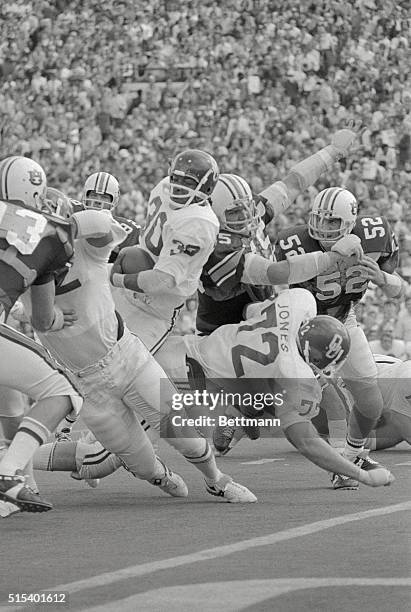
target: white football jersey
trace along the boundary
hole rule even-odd
[[[124,318],[131,331],[139,336],[151,350],[158,347],[172,330],[179,312],[187,298],[196,292],[203,267],[213,250],[219,230],[219,221],[209,205],[193,204],[181,209],[174,209],[169,197],[169,177],[162,179],[151,192],[145,227],[140,237],[140,247],[149,252],[155,263],[154,269],[165,272],[174,278],[176,285],[170,292],[153,295],[130,291],[126,289],[114,289],[113,293],[117,309]]]
[[[396,358],[383,355],[374,355],[377,366],[378,374],[378,385],[381,391],[384,402],[384,411],[391,411],[398,412],[411,418],[411,361],[402,361]]]
[[[259,379],[259,387],[262,380],[267,381],[267,389],[275,380],[280,386],[285,385],[288,396],[283,399],[287,410],[296,412],[308,419],[318,414],[318,404],[321,399],[321,389],[312,370],[299,354],[296,342],[297,332],[302,322],[316,316],[316,306],[314,296],[304,289],[291,289],[283,292],[276,298],[253,304],[248,309],[247,321],[239,324],[223,325],[206,337],[183,336],[188,355],[198,361],[205,371],[207,378],[234,378]],[[282,425],[292,424],[288,422]]]
[[[56,289],[56,304],[63,309],[74,309],[78,318],[74,325],[60,330],[37,334],[41,342],[58,361],[70,369],[76,371],[95,363],[105,356],[112,346],[117,342],[118,326],[108,273],[108,257],[113,248],[125,239],[126,232],[108,211],[83,211],[74,214],[79,227],[88,220],[89,212],[97,213],[94,217],[96,235],[103,235],[107,229],[107,215],[111,216],[111,238],[104,247],[93,246],[84,238],[76,239],[74,243],[75,248],[73,262],[61,284]],[[27,295],[23,299],[27,307]],[[101,228],[96,224],[101,220]]]

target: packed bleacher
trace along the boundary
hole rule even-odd
[[[122,191],[120,212],[143,223],[147,198],[152,186],[166,174],[169,159],[179,149],[194,147],[209,151],[217,160],[222,171],[238,173],[249,181],[255,192],[283,176],[293,164],[330,142],[330,135],[352,117],[362,120],[364,126],[355,151],[298,198],[294,208],[273,221],[269,229],[272,239],[280,227],[304,221],[310,201],[324,186],[344,184],[358,199],[361,213],[387,215],[401,245],[400,274],[411,282],[411,83],[409,65],[411,34],[411,19],[408,1],[378,0],[321,0],[302,2],[295,0],[228,0],[223,3],[212,0],[152,0],[148,3],[141,0],[14,0],[0,5],[0,157],[17,153],[35,158],[45,168],[50,184],[77,198],[87,175],[102,168],[118,177]],[[380,290],[369,291],[357,313],[370,341],[378,341],[382,350],[391,351],[388,335],[405,343],[404,354],[411,356],[410,315],[405,303],[386,304]],[[191,304],[180,321],[181,333],[192,332],[195,308]]]

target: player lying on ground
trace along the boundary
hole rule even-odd
[[[197,369],[202,371],[206,379],[219,379],[218,384],[225,384],[231,393],[235,387],[229,387],[230,383],[240,380],[250,393],[261,393],[262,388],[274,396],[279,392],[284,398],[283,404],[276,407],[275,416],[280,419],[282,428],[288,440],[308,459],[325,470],[346,475],[370,486],[389,485],[394,479],[389,470],[361,455],[354,463],[347,460],[321,438],[311,423],[311,418],[318,413],[318,406],[321,399],[321,388],[316,377],[320,373],[329,373],[342,364],[349,350],[349,338],[344,326],[331,316],[316,316],[315,299],[306,290],[296,289],[282,292],[276,299],[252,305],[253,312],[246,323],[222,326],[208,337],[189,336],[173,338],[173,346],[170,350],[168,373],[174,378],[181,380],[186,377],[186,359],[195,360]],[[65,460],[65,469],[76,470],[86,477],[99,477],[98,467],[93,465],[93,448],[59,446],[58,442],[47,449],[55,470]],[[104,470],[111,470],[116,460],[112,458],[104,465]],[[71,464],[66,458],[71,452]],[[97,451],[103,454],[104,448]]]
[[[371,433],[366,445],[370,450],[378,450],[392,447],[401,442],[405,441],[411,444],[411,364],[410,360],[404,362],[396,358],[383,355],[374,355],[378,374],[378,385],[382,394],[384,405],[383,413],[377,424],[376,428]],[[342,433],[346,424],[346,416],[352,408],[354,402],[352,397],[341,381],[341,385],[331,389],[323,408],[323,418],[319,421],[315,420],[315,425],[321,434],[326,434],[331,444],[336,447],[341,447]]]

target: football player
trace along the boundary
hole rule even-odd
[[[350,353],[339,374],[355,399],[355,405],[350,416],[349,429],[343,454],[352,461],[363,451],[365,441],[381,415],[383,408],[382,396],[376,381],[377,371],[373,357],[364,333],[356,321],[353,305],[361,299],[371,281],[381,288],[388,298],[398,298],[402,293],[402,280],[395,272],[398,260],[398,245],[386,219],[380,216],[358,216],[358,204],[352,193],[341,187],[331,187],[320,192],[314,200],[307,225],[290,227],[280,233],[276,245],[276,257],[280,261],[294,256],[320,250],[329,251],[338,240],[352,233],[360,238],[364,255],[332,266],[312,280],[297,285],[307,289],[314,295],[319,313],[332,315],[344,323],[349,332],[351,340]],[[334,488],[353,489],[359,487],[357,482],[335,475]]]
[[[47,207],[46,195],[47,183],[44,171],[39,164],[28,158],[15,156],[7,158],[0,163],[0,309],[5,319],[19,296],[29,287],[33,304],[32,317],[33,325],[44,330],[61,329],[65,324],[63,311],[54,305],[54,275],[57,270],[64,269],[73,256],[73,244],[70,224]],[[18,390],[34,399],[36,403],[23,419],[9,447],[0,460],[0,500],[13,504],[23,511],[38,512],[50,510],[52,505],[25,486],[25,479],[18,472],[23,471],[37,449],[48,437],[66,415],[73,411],[77,414],[82,404],[82,399],[69,376],[50,356],[41,346],[2,322],[0,328],[0,384]]]
[[[220,222],[220,230],[215,248],[205,265],[201,275],[201,282],[198,297],[199,302],[196,325],[199,332],[206,335],[222,324],[241,322],[246,304],[267,298],[273,293],[272,285],[287,283],[288,274],[277,267],[269,267],[273,256],[269,238],[265,232],[265,225],[278,215],[288,209],[299,194],[312,184],[325,172],[330,169],[339,157],[346,155],[356,137],[357,125],[350,124],[350,129],[345,128],[336,132],[333,137],[331,144],[293,166],[285,178],[272,184],[257,195],[253,195],[247,182],[241,177],[231,174],[222,174],[211,196],[212,207]],[[315,266],[307,262],[308,278],[315,276]]]
[[[107,199],[97,208],[93,197],[89,206],[85,199],[85,210],[73,214],[72,219],[76,229],[75,252],[73,263],[66,276],[60,279],[56,291],[56,302],[59,307],[74,310],[78,317],[72,326],[56,331],[38,334],[41,341],[73,374],[85,398],[83,418],[86,424],[105,448],[117,455],[132,473],[149,480],[172,495],[187,496],[185,482],[155,458],[152,446],[135,415],[138,411],[155,430],[160,431],[160,420],[166,432],[163,437],[205,476],[207,491],[229,502],[252,502],[257,500],[249,490],[236,483],[217,468],[214,456],[206,440],[200,437],[194,427],[187,427],[177,433],[167,430],[171,399],[176,390],[144,345],[124,324],[120,315],[116,312],[109,283],[107,262],[113,247],[125,239],[125,230],[113,218],[111,212],[115,202]]]
[[[150,195],[145,226],[140,238],[140,246],[152,260],[152,269],[128,273],[122,268],[123,250],[113,265],[111,280],[114,286],[130,290],[127,295],[123,290],[115,293],[116,306],[123,315],[132,332],[138,334],[153,355],[162,346],[173,328],[177,317],[186,299],[196,291],[202,269],[214,247],[219,229],[219,223],[210,205],[210,197],[218,181],[219,171],[215,160],[207,153],[196,149],[184,151],[176,155],[171,163],[168,176],[159,182]]]
[[[389,448],[403,441],[411,442],[411,361],[403,361],[394,357],[383,355],[374,354],[378,377],[377,381],[383,398],[384,408],[375,430],[370,433],[366,446],[372,450],[377,450]],[[334,394],[332,398],[334,417],[345,421],[347,412],[351,410],[354,404],[352,396],[344,387],[343,383],[337,386],[338,395]],[[328,422],[328,433],[331,443],[330,420],[330,412],[326,406],[326,414]],[[321,432],[325,432],[324,421],[318,424]]]
[[[411,363],[410,359],[404,362],[396,358],[383,355],[374,355],[378,373],[378,384],[384,400],[384,406],[382,417],[378,423],[376,429],[371,434],[367,444],[369,448],[378,450],[391,447],[404,440],[411,444]]]
[[[394,480],[389,471],[362,454],[354,464],[343,457],[320,437],[311,423],[311,418],[318,413],[322,390],[316,378],[321,374],[330,376],[342,365],[349,351],[350,343],[349,335],[343,324],[331,316],[317,315],[314,297],[304,289],[291,289],[283,292],[275,299],[248,307],[249,316],[244,323],[221,326],[207,337],[187,336],[169,338],[174,350],[169,352],[168,374],[177,380],[186,377],[186,363],[195,364],[196,378],[200,371],[208,384],[217,379],[217,386],[232,394],[246,390],[248,394],[283,398],[274,409],[266,404],[265,410],[279,418],[286,437],[305,457],[325,470],[339,473],[371,486],[386,486]],[[61,469],[64,460],[67,469],[75,469],[85,478],[96,478],[106,475],[118,467],[115,458],[106,456],[103,448],[70,443],[63,449],[58,443],[47,448],[48,458],[57,453],[54,469]],[[242,410],[246,417],[258,417],[262,410]],[[92,458],[95,450],[102,459],[100,468]]]

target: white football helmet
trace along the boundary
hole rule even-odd
[[[308,222],[308,230],[311,237],[325,245],[332,245],[341,238],[351,232],[356,222],[358,210],[358,205],[355,196],[349,191],[343,188],[337,187],[330,187],[318,193],[314,200]],[[336,220],[340,221],[338,224],[330,223]]]
[[[220,227],[234,233],[249,236],[253,228],[257,226],[260,218],[258,214],[251,189],[248,183],[240,176],[233,174],[221,174],[210,198],[213,209],[220,223]]]
[[[30,158],[19,156],[8,157],[0,162],[0,200],[11,201],[16,202],[36,208],[40,210],[43,208],[47,185],[46,175],[42,167],[36,162]]]
[[[120,192],[119,184],[116,178],[112,175],[106,172],[98,172],[89,176],[86,180],[83,188],[82,201],[85,208],[100,210],[106,209],[109,210],[113,210],[119,202]]]
[[[46,192],[44,209],[49,212],[53,215],[59,217],[63,219],[68,219],[73,214],[73,209],[72,200],[62,192],[52,187],[48,187]]]

